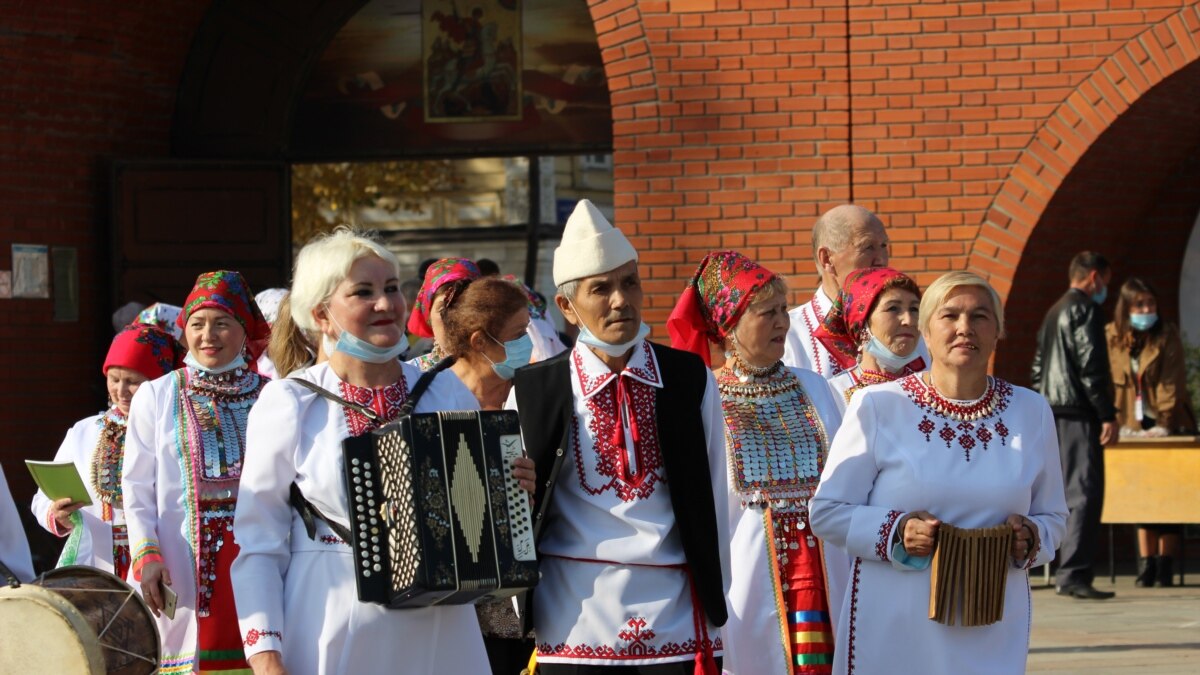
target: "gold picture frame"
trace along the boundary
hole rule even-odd
[[[522,59],[522,0],[422,0],[422,57],[424,118],[427,123],[453,123],[521,120],[523,115]]]

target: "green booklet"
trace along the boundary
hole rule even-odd
[[[26,460],[26,464],[35,481],[44,494],[52,500],[56,500],[67,497],[71,498],[73,503],[82,501],[83,505],[91,505],[92,501],[76,467],[73,462],[53,462]]]

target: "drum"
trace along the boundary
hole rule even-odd
[[[68,566],[47,572],[34,582],[16,588],[0,587],[0,674],[35,673],[53,673],[65,675],[149,675],[157,670],[160,656],[159,637],[154,617],[140,596],[128,585],[112,574],[85,566]]]

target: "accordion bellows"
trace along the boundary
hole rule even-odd
[[[347,493],[350,503],[352,542],[359,599],[395,608],[468,603],[511,596],[533,586],[538,578],[529,497],[511,476],[513,460],[523,454],[517,414],[511,411],[445,411],[410,415],[373,432],[343,441]]]
[[[992,624],[1002,620],[1013,533],[1012,527],[1005,525],[990,528],[964,529],[943,523],[938,528],[937,541],[931,567],[929,606],[929,618],[945,625],[955,625],[957,619],[961,626],[982,626]]]

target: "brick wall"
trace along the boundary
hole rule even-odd
[[[89,0],[85,3],[13,1],[0,2],[3,27],[0,31],[0,269],[11,269],[11,243],[29,243],[78,248],[81,312],[77,322],[54,323],[51,300],[0,299],[0,458],[22,511],[33,491],[21,458],[51,458],[71,422],[101,410],[105,400],[100,366],[111,335],[106,230],[108,215],[106,159],[166,156],[178,80],[191,40],[208,3],[194,0],[165,0],[149,3]]]
[[[739,249],[791,278],[797,302],[815,287],[809,233],[816,214],[850,199],[878,212],[890,227],[896,267],[915,273],[924,286],[946,270],[969,268],[985,274],[1005,297],[1016,329],[998,356],[997,371],[1023,382],[1033,344],[1027,331],[1063,289],[1064,262],[1080,246],[1105,244],[1120,265],[1119,247],[1137,240],[1141,259],[1169,261],[1155,269],[1165,290],[1178,284],[1170,277],[1200,205],[1200,195],[1175,180],[1182,161],[1197,151],[1195,112],[1169,100],[1196,92],[1191,65],[1200,55],[1200,14],[1194,0],[1087,0],[984,2],[765,0],[591,0],[591,7],[609,74],[614,110],[616,217],[642,251],[650,321],[661,322],[703,252],[719,246]],[[1175,184],[1174,214],[1190,210],[1192,216],[1167,218],[1150,197]],[[1143,132],[1175,143],[1164,156],[1128,152],[1145,143]],[[1138,237],[1134,225],[1154,218],[1165,237]],[[1074,229],[1073,210],[1089,202],[1095,219]],[[1134,110],[1143,122],[1114,127],[1119,117]],[[1107,149],[1086,161],[1090,148],[1103,138]],[[1121,218],[1105,209],[1121,204]]]

